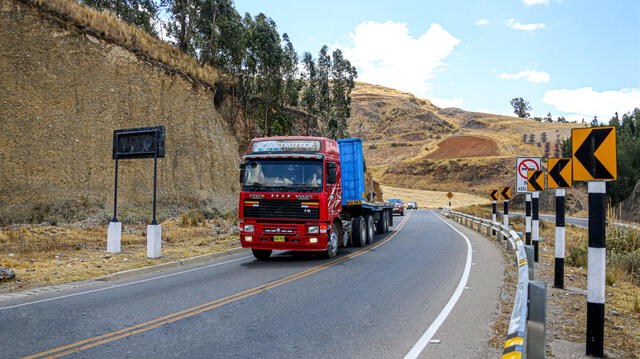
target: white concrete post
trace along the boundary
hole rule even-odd
[[[152,258],[157,258],[161,257],[161,226],[158,224],[152,225],[147,225],[147,257]]]
[[[107,248],[107,252],[113,253],[117,253],[121,252],[121,238],[122,222],[110,222],[108,229]]]

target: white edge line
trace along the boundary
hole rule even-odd
[[[112,289],[145,282],[178,275],[200,270],[233,262],[249,258],[253,256],[244,256],[244,257],[204,266],[173,273],[163,275],[126,283],[111,286],[69,294],[50,298],[33,301],[4,307],[0,307],[0,311],[10,309],[21,307],[29,305],[61,299],[70,297]]]
[[[449,226],[462,236],[465,240],[467,245],[467,258],[464,271],[455,291],[445,306],[434,321],[419,339],[410,351],[405,355],[404,359],[411,359],[418,358],[419,356],[429,343],[432,338],[440,327],[444,322],[461,296],[468,280],[472,261],[472,248],[469,239],[461,232],[439,216],[432,212],[436,217]]]

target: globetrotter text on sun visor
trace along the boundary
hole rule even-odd
[[[320,141],[294,141],[288,140],[276,141],[272,140],[270,141],[258,141],[253,143],[252,148],[252,152],[316,152],[320,151]]]

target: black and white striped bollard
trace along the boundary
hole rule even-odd
[[[497,222],[497,201],[492,201],[492,228]],[[496,233],[495,229],[492,229],[492,235],[496,235]]]
[[[525,244],[527,245],[531,245],[531,203],[532,195],[529,193],[526,194],[525,209]]]
[[[532,195],[532,237],[534,248],[534,262],[538,262],[539,248],[539,192],[533,192]]]
[[[606,182],[602,181],[596,181],[592,182],[588,182],[589,210],[589,218],[588,231],[589,235],[588,244],[587,285],[587,320],[586,343],[586,354],[598,357],[603,357],[604,337],[605,303],[606,250],[605,241],[606,234],[605,229],[606,203]]]
[[[564,263],[565,241],[565,189],[555,189],[555,206],[556,212],[555,217],[556,221],[555,236],[555,250],[554,285],[555,288],[564,288]]]
[[[505,200],[503,206],[503,225],[508,228],[509,224],[509,200]]]

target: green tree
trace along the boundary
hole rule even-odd
[[[302,94],[301,104],[309,114],[317,114],[318,92],[318,76],[315,62],[312,56],[309,52],[305,52],[302,61],[304,68],[304,73],[302,78],[305,84]],[[307,118],[306,125],[306,134],[309,135],[310,125],[310,118]]]
[[[514,112],[518,117],[523,118],[529,118],[531,114],[527,111],[531,111],[532,108],[530,107],[529,102],[525,100],[521,97],[517,98],[513,98],[510,102],[511,106],[514,108]]]
[[[165,25],[166,30],[168,35],[174,39],[171,43],[182,51],[195,56],[197,47],[195,34],[197,30],[196,28],[198,24],[203,0],[163,0],[163,5],[166,6],[171,15],[169,20]]]
[[[635,187],[640,177],[640,107],[631,112],[623,115],[621,122],[617,114],[609,121],[609,125],[616,127],[617,151],[617,159],[618,181],[610,181],[607,185],[607,193],[613,205],[616,205],[628,197]]]
[[[79,0],[80,2],[97,9],[101,11],[107,10],[112,12],[120,19],[130,24],[137,26],[150,33],[156,35],[156,32],[153,25],[157,20],[159,5],[156,1],[152,0]]]
[[[331,134],[333,138],[343,138],[348,136],[348,126],[347,121],[350,116],[351,92],[355,86],[355,79],[357,76],[357,71],[343,55],[341,49],[336,49],[332,54],[331,86],[332,102],[332,110],[331,112],[333,121],[330,129],[335,130]]]
[[[549,122],[549,123],[553,122],[552,116],[550,112],[549,112],[545,118],[544,117],[544,122]]]

